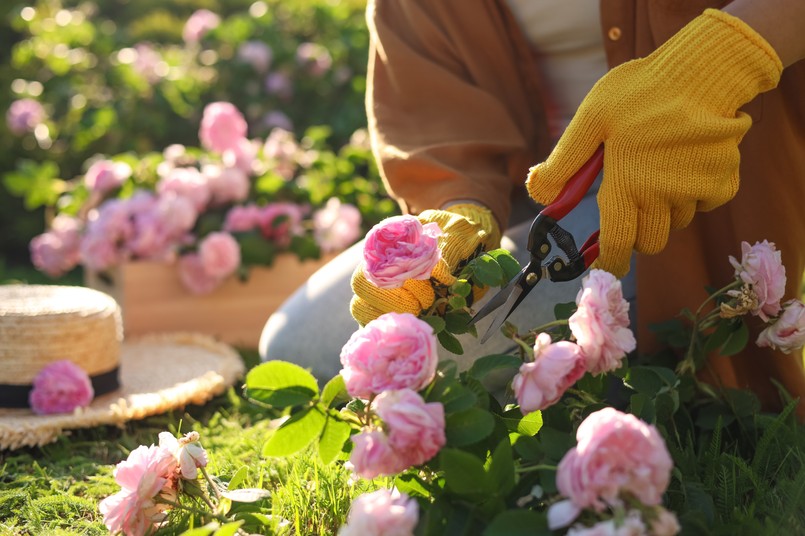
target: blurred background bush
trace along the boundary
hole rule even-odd
[[[205,104],[217,101],[230,101],[247,116],[250,137],[265,138],[274,126],[292,130],[300,140],[313,131],[313,143],[321,144],[323,139],[337,152],[366,122],[363,100],[368,43],[363,0],[38,0],[34,2],[3,2],[0,11],[0,104],[7,118],[0,126],[0,173],[5,187],[0,189],[0,248],[5,266],[29,264],[28,241],[45,228],[45,207],[54,204],[69,180],[85,173],[88,159],[97,155],[144,154],[175,144],[197,145],[199,124]],[[371,165],[358,179],[356,192],[341,192],[368,216],[368,224],[394,210],[393,203],[385,197],[375,168]]]

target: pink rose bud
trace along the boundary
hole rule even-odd
[[[361,213],[354,205],[343,203],[337,198],[330,198],[323,209],[318,210],[313,214],[314,238],[323,252],[335,252],[345,249],[358,240],[361,234]]]
[[[340,358],[343,368],[340,373],[344,379],[348,391],[351,396],[366,398],[389,390],[404,389],[421,390],[433,380],[438,362],[437,340],[430,325],[409,313],[385,313],[355,332],[341,350]]]
[[[513,391],[523,414],[544,409],[558,401],[567,389],[582,377],[586,371],[585,359],[578,344],[566,341],[552,343],[550,334],[540,333],[537,338],[534,350],[534,362],[524,363],[512,382]]]
[[[405,494],[396,490],[380,489],[373,492],[364,494],[356,498],[351,505],[346,524],[338,531],[338,536],[413,536],[418,521],[419,511],[417,502]]]
[[[195,480],[198,476],[198,468],[206,467],[208,460],[206,451],[199,442],[199,436],[198,432],[192,431],[177,439],[171,432],[161,432],[159,435],[159,447],[168,451],[174,456],[178,465],[182,478],[189,480]]]
[[[769,347],[777,349],[785,353],[800,349],[805,343],[805,304],[798,300],[790,300],[784,305],[782,314],[760,333],[756,342],[759,347]]]
[[[130,166],[123,162],[115,162],[108,160],[100,160],[91,165],[84,177],[84,182],[88,189],[99,194],[105,194],[120,187],[132,174],[132,170]]]
[[[94,398],[94,391],[88,375],[78,366],[67,360],[59,360],[51,363],[38,372],[32,383],[33,387],[29,395],[29,403],[33,411],[39,415],[62,413],[72,413],[76,408],[88,406]]]
[[[577,310],[569,319],[569,326],[584,354],[588,371],[594,374],[615,370],[620,367],[624,356],[635,349],[636,341],[633,333],[629,327],[629,303],[623,298],[621,284],[613,275],[602,270],[594,269],[582,281],[582,288],[576,297]]]
[[[34,131],[36,127],[45,121],[46,115],[44,108],[38,101],[28,98],[13,101],[7,112],[6,117],[7,126],[12,133],[16,135],[22,135]]]
[[[201,242],[199,246],[199,256],[204,270],[211,276],[219,279],[223,279],[231,275],[240,266],[241,260],[241,255],[240,246],[233,236],[225,232],[213,232],[206,236]]]
[[[393,476],[405,470],[408,466],[404,460],[393,450],[386,435],[382,431],[376,430],[362,432],[352,436],[353,447],[348,464],[353,472],[362,478],[372,479],[378,476]]]
[[[744,283],[750,285],[758,300],[758,307],[750,312],[768,323],[769,318],[778,314],[781,307],[780,303],[785,291],[786,278],[785,269],[781,261],[781,253],[775,249],[775,244],[765,240],[750,246],[747,242],[741,242],[742,258],[740,264],[734,257],[730,256],[729,261],[735,269],[735,276]]]
[[[446,441],[445,430],[444,407],[439,402],[426,403],[418,393],[408,388],[395,391],[384,391],[374,401],[375,411],[384,423],[391,447],[402,459],[407,467],[420,465],[434,457],[444,445]]]
[[[442,257],[437,238],[443,233],[436,222],[423,225],[416,217],[409,215],[389,217],[373,227],[366,236],[363,256],[364,260],[363,271],[367,279],[378,287],[386,289],[400,288],[407,279],[428,280],[434,268]]]
[[[214,102],[206,106],[203,113],[199,134],[202,145],[209,150],[221,153],[229,149],[236,151],[241,140],[247,137],[248,126],[245,119],[238,109],[233,104],[226,102]]]
[[[190,253],[180,257],[178,263],[179,276],[182,283],[191,293],[199,295],[208,294],[217,288],[222,282],[221,278],[210,275],[205,269],[199,254],[195,253]]]
[[[577,429],[577,446],[570,450],[559,463],[556,480],[559,491],[579,508],[593,508],[599,512],[610,505],[618,504],[621,493],[628,493],[648,507],[659,505],[663,494],[669,483],[673,462],[662,438],[655,427],[644,422],[633,415],[623,413],[613,408],[605,408],[589,415]]]
[[[206,33],[219,26],[221,20],[219,16],[211,11],[206,9],[199,9],[192,14],[187,20],[183,29],[183,38],[186,43],[198,43]]]

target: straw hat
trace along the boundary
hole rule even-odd
[[[27,446],[39,446],[54,441],[68,429],[112,424],[117,425],[191,404],[203,403],[232,385],[244,372],[243,362],[235,350],[204,335],[188,333],[160,334],[122,341],[122,327],[119,306],[109,295],[87,288],[47,285],[0,285],[0,449],[12,449]],[[28,406],[28,397],[34,377],[47,365],[57,360],[68,360],[79,366],[91,379],[96,396],[89,405],[65,414],[36,415]]]

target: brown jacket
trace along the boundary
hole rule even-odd
[[[550,150],[541,80],[534,53],[503,0],[370,0],[367,13],[371,37],[367,110],[374,147],[386,185],[405,210],[414,213],[457,199],[475,199],[490,207],[501,222],[507,222],[511,195],[526,195],[522,187],[529,167],[543,160]],[[787,68],[777,89],[761,95],[744,107],[754,124],[741,143],[741,188],[733,201],[711,212],[698,214],[689,228],[672,232],[668,246],[661,254],[637,258],[639,339],[642,352],[656,345],[648,325],[674,317],[684,307],[696,307],[706,298],[705,285],[725,285],[734,275],[727,256],[740,257],[740,242],[773,241],[782,252],[788,275],[787,298],[799,297],[805,258],[805,61]],[[601,0],[602,27],[609,67],[647,55],[707,7],[721,7],[726,3],[713,0]],[[768,407],[779,407],[777,391],[770,379],[781,382],[792,395],[805,397],[805,375],[801,355],[787,355],[756,347],[751,343],[743,355],[710,360],[720,383],[754,389]],[[805,402],[799,414],[805,416]]]

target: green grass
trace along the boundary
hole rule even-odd
[[[203,406],[191,406],[180,412],[174,412],[126,424],[124,428],[104,427],[76,431],[45,447],[0,452],[0,535],[99,535],[108,534],[97,506],[101,500],[119,489],[112,476],[113,467],[139,445],[156,443],[159,431],[198,431],[210,459],[207,471],[227,482],[243,467],[247,475],[243,487],[260,487],[271,491],[271,497],[265,500],[278,534],[336,534],[354,497],[377,487],[381,482],[350,481],[351,473],[338,464],[322,465],[315,451],[307,451],[287,459],[263,458],[261,454],[263,444],[272,431],[272,415],[242,399],[239,388],[234,388]],[[248,367],[254,365],[257,359],[252,352],[244,354]]]

